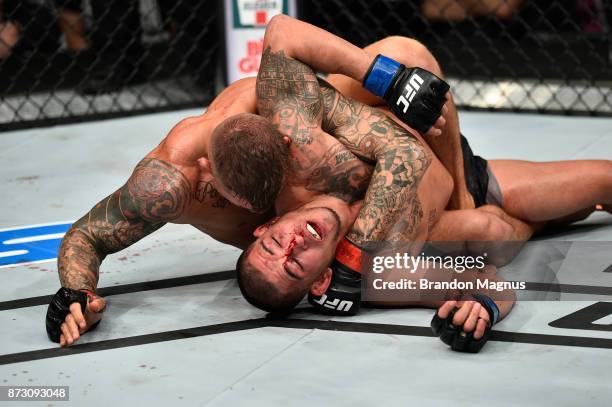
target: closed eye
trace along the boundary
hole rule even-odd
[[[267,247],[263,241],[263,239],[260,243],[261,246],[264,251],[272,255],[274,255],[274,253],[271,249]]]
[[[283,270],[293,279],[298,280],[300,279],[297,275],[290,271],[286,264],[284,265],[283,266]]]
[[[300,269],[304,270],[303,266],[298,259],[294,258],[291,260],[296,263],[299,267]]]

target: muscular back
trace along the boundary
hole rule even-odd
[[[220,94],[203,115],[184,119],[173,128],[164,140],[139,163],[125,185],[101,201],[75,223],[62,242],[58,259],[58,268],[63,286],[75,289],[96,289],[100,264],[106,255],[122,250],[163,226],[166,222],[190,224],[220,241],[243,249],[251,242],[253,230],[270,218],[272,214],[256,215],[233,205],[219,194],[208,180],[203,179],[198,159],[207,155],[207,141],[215,127],[227,118],[240,113],[257,113],[257,101],[255,91],[255,78],[248,78],[234,83]],[[320,105],[319,119],[324,123],[315,131],[301,131],[297,129],[298,117],[292,115],[291,106],[279,106],[277,111],[287,129],[291,127],[293,160],[288,184],[279,199],[279,207],[288,210],[309,201],[314,196],[324,193],[334,195],[351,202],[363,198],[368,186],[373,169],[373,160],[354,147],[354,138],[341,136],[355,130],[341,127],[341,106],[335,90],[324,82],[316,83],[317,98]],[[370,127],[383,128],[375,121],[370,123]],[[333,137],[323,129],[338,133]]]
[[[234,114],[255,111],[254,81],[240,81],[223,92],[204,115],[185,119],[176,125],[164,140],[139,163],[126,183],[119,189],[102,200],[72,226],[62,242],[58,259],[58,268],[62,285],[74,289],[96,289],[100,264],[107,255],[122,250],[161,227],[167,222],[191,224],[219,241],[243,248],[251,242],[253,230],[268,219],[269,215],[256,215],[232,205],[215,190],[210,182],[203,177],[198,159],[205,157],[209,137],[216,125]]]
[[[203,157],[207,157],[208,142],[213,131],[224,120],[237,114],[256,112],[256,106],[253,77],[236,82],[227,88],[213,101],[204,115],[185,119],[175,126],[161,144],[151,152],[147,157],[168,162],[181,173],[189,186],[188,197],[184,210],[171,222],[192,225],[219,241],[243,248],[251,242],[254,229],[270,218],[271,214],[257,215],[232,204],[215,189],[209,178],[205,177],[198,160]]]

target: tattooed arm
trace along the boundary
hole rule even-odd
[[[380,110],[346,98],[330,85],[321,80],[321,90],[323,98],[325,115],[322,123],[323,129],[336,137],[355,154],[362,159],[375,162],[375,170],[365,197],[363,206],[347,238],[362,247],[374,242],[397,243],[408,243],[423,235],[427,228],[420,200],[417,193],[420,182],[431,162],[420,142],[401,126],[396,123]]]
[[[167,222],[177,218],[181,215],[190,196],[190,184],[179,170],[164,161],[153,158],[145,158],[137,166],[126,184],[92,208],[88,213],[76,222],[67,233],[62,242],[58,258],[58,269],[62,286],[76,290],[86,289],[94,291],[98,281],[100,264],[108,254],[117,252],[131,245],[161,227]]]
[[[430,162],[420,143],[406,131],[381,112],[356,102],[350,102],[329,86],[320,88],[316,77],[311,69],[302,63],[286,56],[282,50],[275,50],[268,46],[264,51],[257,80],[257,96],[259,112],[277,125],[282,133],[291,137],[295,145],[305,155],[323,153],[312,148],[317,135],[322,132],[321,125],[333,132],[350,150],[363,159],[376,162],[376,168],[361,210],[349,237],[355,244],[362,245],[372,242],[413,240],[420,230],[423,213],[417,193],[418,185]],[[324,109],[328,112],[324,120]]]
[[[293,142],[297,142],[299,147],[310,145],[314,134],[321,129],[323,106],[317,78],[312,70],[304,64],[285,56],[283,51],[273,52],[269,46],[264,50],[256,84],[258,110],[261,115],[269,119],[278,126],[281,132],[290,136]]]
[[[320,72],[342,74],[361,82],[373,60],[373,56],[368,55],[366,51],[331,33],[310,24],[282,14],[272,18],[266,27],[265,40],[265,46],[270,46],[273,50],[282,49],[286,56],[302,62]]]

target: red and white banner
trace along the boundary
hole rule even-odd
[[[258,70],[263,50],[263,39],[266,25],[273,16],[283,13],[294,16],[297,14],[295,0],[225,0],[225,20],[227,79],[229,84],[244,77],[255,76]]]

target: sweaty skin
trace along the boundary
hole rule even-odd
[[[248,78],[232,84],[215,99],[203,115],[184,119],[171,130],[165,139],[138,164],[125,185],[98,203],[72,226],[62,242],[58,258],[58,269],[62,286],[77,290],[85,289],[94,291],[98,282],[100,265],[107,255],[120,251],[160,228],[166,223],[190,224],[219,241],[244,249],[252,242],[254,229],[271,218],[271,214],[255,214],[237,205],[232,196],[221,195],[206,163],[211,133],[221,121],[237,114],[258,112],[255,91],[255,78]],[[323,137],[310,141],[297,138],[292,143],[292,157],[303,173],[290,184],[286,192],[292,192],[296,195],[285,199],[288,205],[294,200],[303,202],[318,194],[327,193],[341,195],[348,199],[357,199],[365,194],[372,171],[370,166],[357,158],[334,137],[321,133]],[[61,340],[61,345],[71,344],[96,321],[100,319],[105,303],[101,297],[96,296],[82,315],[79,304],[73,304]],[[387,117],[383,115],[375,119],[388,121]],[[301,145],[310,147],[302,150]],[[322,107],[333,108],[331,104]],[[324,115],[322,109],[317,114]]]
[[[210,176],[206,161],[210,136],[214,128],[225,119],[237,114],[258,112],[254,77],[234,83],[218,96],[205,114],[181,121],[156,148],[141,161],[126,184],[97,205],[74,225],[63,241],[58,262],[62,285],[75,289],[94,289],[97,283],[100,264],[106,255],[123,249],[161,227],[167,222],[191,224],[220,241],[245,249],[252,240],[252,231],[272,216],[256,215],[238,207],[235,197],[227,194],[221,195],[214,178]],[[291,194],[285,194],[278,203],[278,208],[291,208],[320,194],[329,193],[349,201],[364,196],[373,168],[360,160],[340,143],[351,138],[340,136],[308,139],[306,133],[297,133],[292,148],[296,168],[305,170],[305,175],[296,178],[287,187]],[[368,146],[368,136],[395,135],[397,123],[389,125],[391,115],[371,114],[362,121],[360,114],[369,111],[339,95],[325,84],[320,91],[323,98],[323,116],[328,126],[337,126],[339,132],[352,126],[359,134],[351,149],[359,156],[367,159],[365,154],[359,155],[359,145]],[[89,304],[84,319],[78,304],[73,304],[73,313],[66,319],[72,323],[64,332],[63,345],[73,343],[99,315],[93,313],[104,308],[104,301],[99,297]],[[439,171],[440,179],[429,183],[424,176],[418,188],[430,187],[435,192],[441,192],[441,201],[453,187],[451,178],[443,171]],[[329,82],[347,95],[355,95],[355,86],[341,82],[339,76],[334,76]],[[426,173],[433,173],[439,163],[418,135],[411,135],[419,141],[431,162]],[[427,228],[434,227],[439,205],[431,209],[425,208]],[[375,216],[370,216],[364,224],[378,226]],[[512,202],[511,195],[504,195],[504,201]],[[502,189],[507,184],[502,176]]]
[[[97,285],[100,264],[107,255],[121,250],[163,226],[166,222],[191,224],[220,241],[244,249],[252,240],[252,231],[267,220],[269,215],[256,215],[238,207],[240,203],[224,192],[211,176],[206,161],[211,133],[220,122],[236,114],[258,112],[253,78],[235,82],[218,96],[204,115],[185,119],[178,124],[160,144],[140,162],[125,185],[95,206],[91,211],[74,224],[62,243],[58,263],[62,285],[69,288],[94,290]],[[417,196],[411,200],[398,199],[394,194],[370,194],[366,199],[375,204],[361,217],[360,224],[372,232],[359,233],[364,242],[387,227],[379,222],[386,207],[398,209],[407,203],[415,208],[410,222],[399,222],[398,240],[417,232],[424,233],[430,229],[437,214],[445,207],[446,196],[453,188],[452,180],[418,134],[412,135],[380,111],[368,111],[337,96],[332,87],[324,84],[324,91],[314,90],[324,96],[317,115],[325,116],[330,128],[336,126],[339,134],[350,129],[342,126],[343,120],[359,138],[344,137],[339,140],[322,131],[314,139],[307,133],[295,134],[292,147],[295,177],[279,200],[277,209],[289,209],[319,194],[329,193],[352,202],[363,197],[373,170],[356,156],[376,162],[383,170],[383,176],[376,178],[378,187],[389,186],[392,191],[403,183],[411,183],[421,178],[424,168],[428,166],[428,173],[439,175],[426,177],[419,184]],[[370,140],[380,136],[392,141],[396,136],[403,143],[397,146],[408,162],[423,163],[411,174],[400,174],[402,165],[382,153],[380,146],[373,152]],[[98,296],[90,305],[84,318],[79,309],[74,311],[75,315],[67,320],[75,320],[80,329],[73,323],[70,329],[64,331],[67,339],[62,344],[69,344],[88,328],[88,322],[95,319],[91,312],[104,309],[104,301]],[[329,82],[338,84],[343,91],[355,94],[356,88],[336,74]],[[420,195],[435,189],[439,194],[437,203],[421,205]],[[408,160],[409,148],[421,158],[416,160]],[[342,146],[341,141],[352,143],[350,150]],[[365,120],[359,119],[359,114],[366,114]]]
[[[304,157],[304,163],[309,164],[309,158],[322,156],[313,152],[322,149],[333,152],[333,145],[323,141],[332,134],[361,159],[375,164],[374,173],[360,212],[348,234],[350,240],[365,248],[370,242],[401,243],[418,252],[418,242],[435,235],[441,240],[468,240],[465,234],[441,233],[455,231],[467,232],[475,240],[527,240],[533,232],[533,227],[506,214],[500,208],[486,207],[464,211],[445,211],[454,185],[450,178],[450,193],[446,186],[444,177],[451,177],[446,170],[436,171],[436,161],[428,162],[433,155],[418,133],[412,133],[388,113],[346,98],[321,81],[318,87],[316,77],[308,65],[325,72],[333,70],[359,80],[367,68],[369,58],[367,54],[342,40],[311,25],[283,16],[276,16],[268,26],[264,42],[264,52],[258,77],[257,92],[260,114],[270,119],[281,132],[292,139],[292,152],[300,165],[293,168],[295,181],[282,192],[276,203],[277,213],[282,214],[299,208],[309,198],[308,193],[314,191],[311,185],[300,181],[300,176],[310,169],[298,159]],[[461,302],[449,301],[439,310],[442,318],[455,306],[460,307],[453,321],[460,326],[467,319],[465,329],[476,331],[476,339],[482,335],[488,316],[478,303],[471,301]],[[447,156],[447,167],[456,174],[463,174],[463,164],[457,153]],[[464,188],[455,189],[455,207],[470,208],[471,197],[463,199]],[[459,137],[458,118],[453,108],[447,134],[452,133],[456,142]],[[457,229],[457,224],[465,223],[466,216],[459,212],[469,212],[469,220],[477,220],[485,228]],[[507,301],[498,301],[502,317],[508,313],[514,303],[513,294],[509,292]],[[292,239],[280,259],[283,267],[294,254],[294,244]],[[348,195],[333,195],[350,204],[360,197]],[[442,212],[445,220],[437,233],[432,233]],[[450,139],[434,139],[426,140],[433,145],[449,143]],[[349,86],[359,89],[359,84],[349,79]],[[440,70],[434,60],[434,72],[439,74]],[[440,205],[436,205],[436,198],[444,199]],[[420,48],[416,46],[409,50],[417,53]],[[343,160],[336,156],[336,163]],[[461,152],[457,143],[454,148]]]
[[[367,176],[356,174],[365,161],[375,164],[373,176],[363,200],[363,207],[349,235],[352,241],[360,246],[374,242],[412,242],[426,239],[428,223],[421,221],[445,209],[453,188],[452,178],[417,133],[412,134],[382,110],[370,107],[344,97],[331,86],[317,79],[312,70],[301,62],[285,57],[282,50],[275,52],[269,47],[264,50],[257,85],[258,107],[261,115],[270,119],[281,133],[291,138],[291,150],[294,161],[289,178],[293,180],[280,194],[276,205],[277,213],[285,213],[299,206],[316,194],[329,193],[350,203],[362,198],[364,182],[360,182],[357,188],[337,188],[339,181],[368,180]]]
[[[328,79],[342,94],[370,106],[386,107],[386,103],[363,88],[362,81],[376,55],[381,54],[392,58],[408,67],[418,67],[428,70],[443,79],[443,71],[434,57],[424,45],[413,39],[397,36],[388,37],[362,49],[333,34],[307,23],[285,15],[276,15],[267,25],[264,48],[268,46],[275,50],[282,50],[286,57],[300,61],[317,71],[331,73]],[[454,187],[449,204],[447,209],[474,209],[474,202],[465,181],[458,115],[451,92],[447,96],[448,100],[442,110],[442,114],[434,125],[422,135],[428,145],[449,172],[454,182]],[[417,132],[410,128],[411,133]]]
[[[225,119],[236,114],[257,112],[253,78],[234,83],[220,94],[203,115],[182,120],[170,131],[166,138],[137,165],[126,184],[94,206],[91,210],[74,224],[63,239],[58,256],[58,269],[62,286],[77,290],[95,290],[98,281],[100,264],[107,255],[122,250],[163,226],[167,222],[192,225],[217,240],[244,249],[252,240],[252,234],[255,228],[269,219],[271,214],[255,214],[233,204],[219,193],[202,159],[207,157],[210,136],[214,128]],[[72,304],[71,311],[62,327],[61,345],[71,344],[94,323],[100,319],[105,303],[100,296],[89,302],[84,316],[78,304]]]
[[[292,156],[297,158],[292,171],[303,176],[308,173],[309,157],[325,157],[324,151],[334,151],[335,143],[342,140],[342,146],[362,160],[375,163],[375,169],[360,211],[347,235],[351,241],[363,247],[375,242],[401,244],[409,251],[418,252],[437,220],[437,214],[443,212],[448,204],[453,188],[452,178],[418,133],[412,133],[388,111],[371,107],[345,97],[323,81],[317,86],[317,78],[309,67],[284,55],[282,50],[274,51],[269,47],[264,50],[257,86],[258,106],[261,115],[270,119],[282,133],[292,139]],[[277,214],[289,213],[304,204],[304,199],[316,199],[316,195],[308,196],[308,192],[322,193],[324,188],[317,190],[307,183],[300,182],[301,177],[296,175],[293,182],[282,190],[276,203]],[[462,303],[458,318],[474,314],[481,317],[480,321],[472,323],[475,317],[469,319],[466,329],[474,330],[477,339],[483,335],[488,317],[487,312],[472,300]],[[281,269],[285,268],[289,259],[297,257],[292,239],[286,247]],[[330,169],[326,174],[333,174],[334,163],[344,161],[336,155],[333,159],[313,166],[319,171],[328,165]],[[332,275],[327,271],[324,284],[315,278],[316,295],[321,295],[329,284]],[[498,302],[502,318],[510,311],[514,302],[510,300]],[[330,194],[350,204],[359,199],[359,195]],[[408,305],[423,305],[438,308],[444,301],[424,302],[407,301]],[[432,273],[449,277],[452,273]],[[324,180],[333,180],[328,175]]]
[[[334,152],[334,138],[328,132],[332,133],[356,156],[375,165],[373,176],[361,209],[346,237],[362,248],[374,243],[383,244],[398,243],[411,253],[418,253],[437,217],[447,206],[453,191],[453,180],[417,132],[412,133],[387,111],[370,107],[344,97],[333,88],[318,80],[310,67],[284,54],[285,43],[274,40],[283,37],[275,33],[276,23],[268,27],[264,41],[264,51],[257,81],[258,108],[261,115],[271,120],[281,133],[291,138],[292,155],[297,158],[296,163],[301,165],[292,167],[293,174],[307,175],[309,167],[303,165],[299,158],[321,157],[320,147]],[[276,204],[277,213],[282,214],[298,209],[307,195],[302,190],[309,190],[309,185],[299,182],[300,176],[293,176],[298,181],[281,192]],[[465,308],[469,307],[468,313],[482,314],[482,320],[468,326],[478,338],[482,336],[488,318],[486,311],[472,301],[466,301],[458,314],[462,316]],[[330,269],[321,274],[324,284],[320,283],[321,278],[315,279],[315,296],[323,293],[331,278]],[[295,237],[286,245],[281,270],[285,268],[290,258],[294,258]],[[512,309],[513,301],[505,301],[500,305],[503,317]],[[334,195],[349,204],[360,197]],[[445,303],[438,301],[427,305],[437,307]],[[256,248],[249,257],[257,259]],[[284,236],[279,235],[274,241],[280,242]],[[334,162],[343,162],[337,155]],[[317,170],[324,168],[324,164],[316,166]]]

